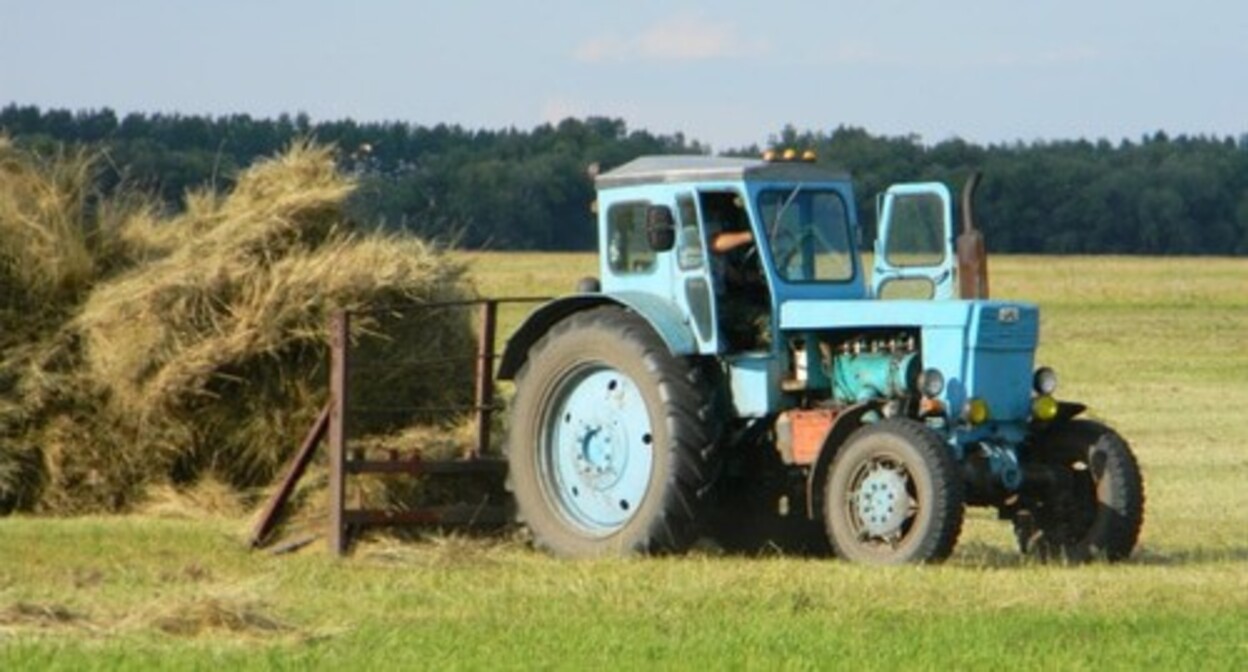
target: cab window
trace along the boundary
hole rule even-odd
[[[704,259],[702,239],[698,223],[697,209],[691,196],[687,195],[678,196],[677,203],[679,214],[678,259],[679,266],[683,270],[692,270],[701,268],[704,264]]]
[[[620,275],[650,272],[655,262],[655,252],[650,248],[646,233],[646,222],[647,202],[627,202],[613,205],[608,212],[607,232],[608,238],[608,262],[611,270]]]
[[[805,189],[799,186],[791,189],[770,189],[762,191],[758,198],[759,210],[767,235],[768,246],[776,271],[781,278],[789,282],[836,282],[850,280],[854,275],[854,257],[846,205],[837,191]]]
[[[897,267],[934,266],[942,263],[945,259],[944,233],[946,229],[944,203],[938,195],[926,193],[898,195],[894,200],[884,249],[887,263]]]

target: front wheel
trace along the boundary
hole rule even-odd
[[[1039,559],[1084,562],[1097,558],[1115,561],[1128,557],[1136,545],[1143,519],[1144,505],[1143,481],[1136,461],[1126,441],[1112,429],[1094,421],[1076,420],[1055,428],[1042,438],[1029,459],[1050,471],[1052,483],[1041,494],[1029,497],[1014,515],[1014,527],[1020,550]]]
[[[852,561],[870,564],[895,564],[939,561],[948,557],[957,541],[964,515],[964,485],[949,447],[929,428],[910,419],[892,418],[861,428],[854,433],[837,453],[829,470],[824,499],[824,514],[828,537],[836,555]]]

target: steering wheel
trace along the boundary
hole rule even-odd
[[[756,239],[751,238],[749,242],[745,246],[745,250],[741,256],[742,262],[752,262],[758,255],[758,247]]]

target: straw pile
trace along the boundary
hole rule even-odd
[[[94,164],[87,154],[64,154],[46,159],[27,155],[0,140],[0,437],[0,509],[28,508],[65,512],[126,509],[151,485],[192,482],[207,475],[239,488],[263,485],[274,476],[315,417],[326,396],[326,324],[333,311],[467,298],[470,294],[461,266],[418,238],[353,233],[342,211],[354,184],[335,170],[331,149],[303,143],[242,173],[230,194],[188,193],[184,213],[166,218],[144,200],[130,196],[103,198],[93,191]],[[475,345],[467,312],[421,321],[391,310],[357,322],[352,334],[356,347],[387,375],[357,382],[360,398],[427,406],[461,406],[471,392],[471,366],[435,377],[414,369],[421,358],[470,356]],[[402,428],[392,420],[363,425],[363,431],[393,432]]]

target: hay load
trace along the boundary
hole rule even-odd
[[[88,246],[91,230],[82,218],[92,187],[91,160],[83,153],[61,153],[45,160],[30,157],[17,150],[7,138],[0,137],[0,279],[3,289],[3,309],[12,310],[53,302],[66,303],[73,294],[81,291],[94,274],[94,260]]]
[[[58,431],[51,417],[63,379],[54,370],[64,339],[62,328],[99,270],[89,244],[102,238],[96,234],[104,219],[87,218],[87,205],[92,195],[93,173],[91,158],[80,152],[61,152],[47,158],[21,152],[6,137],[0,137],[0,511],[34,506],[47,476],[37,434]]]
[[[40,404],[15,401],[25,432],[7,428],[0,449],[0,507],[31,506],[30,466],[39,471],[38,500],[43,508],[66,511],[125,508],[150,484],[193,481],[207,474],[241,488],[267,483],[295,447],[326,398],[326,324],[332,311],[466,298],[471,294],[462,266],[423,241],[409,237],[352,233],[342,208],[355,185],[336,170],[331,149],[299,143],[280,156],[256,165],[240,175],[232,192],[223,195],[207,191],[189,194],[184,213],[168,219],[137,203],[88,208],[87,199],[80,201],[77,226],[93,256],[89,277],[60,322],[42,332],[39,358],[25,357],[11,389],[39,389]],[[420,360],[411,353],[470,356],[475,345],[468,313],[445,315],[436,320],[405,319],[401,308],[361,322],[353,334],[357,347],[370,352],[389,375],[361,382],[361,394],[426,405],[460,405],[471,391],[469,366],[461,382],[415,370]],[[398,430],[393,422],[365,428],[381,431]],[[102,227],[98,214],[107,213],[111,222]]]

